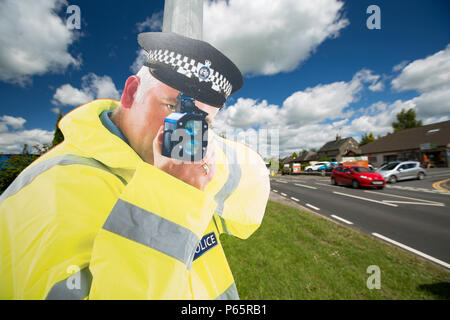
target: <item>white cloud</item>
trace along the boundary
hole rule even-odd
[[[13,128],[14,129],[21,129],[25,123],[26,121],[24,118],[20,117],[13,117],[11,116],[5,115],[1,117],[0,116],[0,121],[1,121],[5,124]]]
[[[402,70],[409,62],[408,60],[406,60],[402,61],[402,62],[398,64],[393,67],[392,71],[395,72]]]
[[[364,83],[370,83],[372,86],[380,82],[380,76],[375,74],[371,70],[363,69],[355,74],[350,82],[346,82],[342,81],[329,84],[321,84],[311,88],[296,92],[286,99],[283,103],[280,115],[284,120],[286,124],[293,125],[301,125],[329,119],[335,119],[343,117],[350,117],[353,111],[345,109],[352,103],[358,100],[360,93],[364,88]]]
[[[413,108],[415,108],[418,116],[422,118],[444,117],[450,115],[450,44],[445,49],[423,59],[415,60],[404,67],[398,77],[392,80],[391,84],[394,89],[398,91],[415,90],[421,94],[409,101]]]
[[[55,115],[59,115],[60,112],[62,112],[62,109],[57,107],[53,108],[50,109],[52,113],[57,114]]]
[[[80,58],[73,57],[68,51],[68,47],[75,41],[76,34],[66,28],[65,24],[56,13],[68,4],[63,0],[29,0],[25,1],[5,0],[0,2],[0,81],[15,83],[23,85],[31,81],[31,76],[44,74],[48,72],[61,72],[71,65],[77,67],[81,64]]]
[[[359,81],[355,80],[347,83],[342,81],[324,85],[318,85],[318,86],[294,93],[284,101],[280,113],[280,118],[281,116],[288,125],[302,125],[319,121],[323,121],[327,119],[335,119],[343,116],[346,107],[357,99],[357,94],[362,87]]]
[[[102,77],[96,75],[92,73],[88,73],[90,74],[83,76],[82,80],[83,84],[83,88],[89,88],[94,94],[95,98],[103,98],[120,99],[120,93],[116,88],[114,83],[110,77],[106,75]]]
[[[442,89],[436,90],[429,92],[424,93],[419,96],[412,99],[411,101],[414,105],[416,110],[419,117],[429,117],[450,115],[450,88],[444,88]]]
[[[383,135],[392,130],[392,122],[396,120],[396,114],[400,112],[403,109],[408,109],[414,106],[409,102],[405,102],[398,100],[391,104],[387,104],[383,102],[378,102],[370,106],[361,114],[360,114],[352,120],[347,129],[350,135],[358,135],[365,133],[373,132],[374,135]]]
[[[399,91],[412,90],[416,90],[420,92],[427,92],[438,89],[446,88],[450,88],[450,44],[444,49],[424,59],[415,60],[406,66],[398,77],[392,80],[392,87]]]
[[[162,30],[163,18],[163,12],[162,11],[155,13],[153,13],[151,17],[147,17],[145,21],[136,24],[137,30],[140,32],[147,32],[151,31],[154,32]],[[146,51],[140,49],[136,51],[137,56],[130,68],[130,69],[135,75],[139,71],[144,64],[147,59],[147,55]]]
[[[148,57],[148,56],[145,50],[139,49],[137,52],[137,56],[132,65],[130,68],[131,71],[135,74],[139,73],[138,72],[142,67],[146,61]]]
[[[4,115],[0,117],[0,153],[19,153],[23,150],[23,145],[26,144],[31,147],[37,144],[51,143],[54,132],[39,129],[25,130],[22,128],[26,121],[23,117],[13,117],[8,115]]]
[[[384,85],[382,81],[379,81],[374,83],[368,86],[369,90],[376,92],[384,90]]]
[[[106,75],[102,77],[96,75],[92,73],[90,73],[82,77],[82,89],[73,88],[70,84],[65,84],[58,88],[54,94],[52,102],[54,105],[73,106],[78,106],[94,99],[105,98],[120,99],[120,93],[116,88],[114,83],[110,77]]]
[[[53,132],[40,129],[33,129],[31,130],[25,130],[14,132],[4,132],[0,133],[0,153],[21,153],[24,144],[27,144],[29,146],[29,150],[32,151],[31,147],[37,144],[41,145],[44,144],[51,144],[52,139],[54,134]]]
[[[53,97],[52,103],[55,105],[78,106],[94,99],[93,95],[89,92],[85,92],[84,90],[80,90],[73,87],[69,84],[65,84],[57,89]]]
[[[145,21],[136,24],[136,26],[139,32],[149,31],[153,31],[155,32],[160,31],[162,30],[163,18],[163,11],[159,11],[161,12],[153,13],[151,17],[147,17]]]
[[[259,102],[256,100],[251,99],[239,98],[235,104],[221,111],[215,119],[214,125],[222,130],[231,128],[248,129],[254,126],[264,126],[273,125],[277,118],[279,109],[277,105],[269,105],[266,100]]]
[[[231,1],[205,1],[203,17],[204,29],[203,28],[204,39],[226,54],[240,69],[244,73],[269,75],[284,72],[292,71],[305,61],[318,46],[327,39],[337,37],[340,30],[349,24],[348,20],[342,17],[343,2],[336,0],[280,0],[276,1],[268,0],[249,1],[245,0],[235,0]]]
[[[423,119],[423,124],[425,125],[434,123],[447,121],[450,120],[450,116],[438,116],[436,117],[431,117]]]

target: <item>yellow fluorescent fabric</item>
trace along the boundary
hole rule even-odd
[[[270,191],[270,185],[269,178],[265,164],[258,154],[244,145],[217,137],[222,141],[221,145],[228,157],[226,164],[227,170],[229,171],[228,176],[240,176],[240,179],[230,186],[232,192],[227,196],[221,211],[215,213],[220,216],[215,220],[221,223],[220,227],[224,232],[246,240],[260,225],[264,214]]]
[[[219,296],[227,290],[234,282],[234,280],[223,250],[220,241],[217,230],[213,221],[212,220],[205,233],[206,235],[214,232],[216,241],[219,243],[210,249],[199,257],[194,260],[190,274],[192,284],[193,298],[196,299],[211,299]]]
[[[65,141],[32,163],[4,193],[0,199],[0,299],[35,299],[56,298],[65,289],[64,282],[74,276],[73,270],[78,268],[91,283],[80,291],[89,293],[79,299],[197,299],[236,298],[235,284],[219,240],[219,232],[226,232],[245,239],[259,227],[263,216],[269,189],[268,176],[260,173],[264,161],[248,147],[213,136],[217,141],[218,168],[215,176],[204,192],[190,186],[141,160],[134,150],[104,127],[98,117],[103,110],[114,110],[118,105],[118,101],[103,99],[93,101],[76,109],[62,119],[60,125]],[[218,243],[193,260],[197,246],[212,231]],[[246,162],[249,155],[254,156],[256,163]],[[238,159],[236,164],[228,163],[232,157]],[[74,297],[63,293],[60,298]]]
[[[0,207],[0,226],[2,235],[0,245],[0,299],[43,299],[55,283],[71,275],[69,266],[83,267],[89,264],[90,256],[95,237],[119,194],[122,187],[120,181],[114,176],[99,169],[78,165],[64,166],[56,166],[41,174],[30,184],[14,195],[4,200]],[[84,176],[82,181],[78,179],[80,175]],[[10,282],[9,287],[3,284]],[[75,192],[78,197],[72,197]]]

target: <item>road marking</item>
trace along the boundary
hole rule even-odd
[[[443,192],[450,193],[450,191],[441,186],[441,184],[446,183],[448,181],[450,181],[450,179],[447,179],[443,180],[436,182],[432,185],[434,189],[438,189],[436,190]]]
[[[287,194],[283,193],[280,194],[283,196],[287,196]]]
[[[326,184],[315,182],[316,184],[325,186],[338,187],[331,184]]]
[[[427,174],[428,177],[433,177],[446,176],[450,175],[450,173],[445,173],[443,174]]]
[[[320,210],[320,208],[318,208],[308,203],[306,203],[306,207],[307,206],[316,210]]]
[[[404,249],[416,254],[424,258],[434,262],[443,266],[448,269],[450,269],[450,264],[428,255],[415,249],[414,249],[403,244],[391,239],[377,233],[372,233],[373,236],[377,237],[393,244]]]
[[[437,204],[431,203],[417,202],[399,201],[387,200],[383,200],[384,202],[389,203],[409,204],[422,205],[434,206],[438,206],[442,207],[446,205],[443,204],[441,203],[435,203]]]
[[[405,199],[413,200],[417,200],[414,202],[401,201],[385,200],[382,201],[386,202],[395,203],[414,204],[424,205],[441,206],[445,206],[445,204],[440,202],[426,200],[422,199],[414,198],[403,196],[396,195],[379,192],[371,191],[366,191],[364,192],[370,193],[377,194],[394,197]],[[421,202],[416,202],[419,201]]]
[[[330,216],[345,223],[351,225],[354,223],[352,222],[342,218],[335,215],[332,215]]]
[[[424,192],[437,194],[450,195],[450,192],[440,190],[430,189],[418,188],[414,187],[398,186],[394,186],[386,185],[387,188],[391,188],[395,189],[413,191],[420,192]]]
[[[281,183],[289,183],[287,181],[281,180],[274,180]]]
[[[301,201],[293,197],[290,198],[293,200],[298,202]]]
[[[295,183],[296,186],[299,186],[312,189],[318,189],[315,187],[309,186]]]
[[[341,195],[355,198],[368,201],[382,204],[395,207],[398,207],[398,205],[393,204],[381,201],[379,201],[362,197],[346,194],[334,191],[333,193]]]
[[[279,192],[277,190],[273,189],[273,192]]]

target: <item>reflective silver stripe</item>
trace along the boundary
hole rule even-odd
[[[220,295],[215,299],[217,300],[240,300],[237,289],[235,283],[234,283]]]
[[[85,268],[63,280],[60,281],[55,284],[47,295],[46,300],[81,300],[87,297],[89,293],[92,281],[92,275],[89,270],[89,267],[85,267]]]
[[[161,252],[178,260],[187,265],[189,270],[192,263],[195,250],[200,240],[193,232],[186,228],[127,202],[119,198],[103,226],[104,229],[144,245]]]
[[[227,226],[226,223],[225,219],[224,219],[221,217],[219,217],[222,225],[223,231],[224,232],[227,234],[231,235],[233,234],[229,231]]]
[[[77,155],[67,154],[65,155],[59,156],[39,163],[27,169],[18,176],[4,192],[0,198],[0,203],[6,198],[13,195],[32,182],[37,176],[53,167],[57,165],[71,165],[76,164],[85,165],[101,169],[113,174],[109,169],[109,168],[100,162],[92,158],[83,157]],[[126,185],[126,181],[121,177],[114,175],[117,177]]]
[[[242,173],[240,167],[238,163],[237,155],[235,150],[220,139],[215,139],[220,145],[226,156],[228,164],[229,174],[227,180],[219,192],[215,196],[215,200],[218,204],[215,212],[220,216],[222,215],[224,207],[224,203],[228,197],[232,194],[237,187],[240,181]]]

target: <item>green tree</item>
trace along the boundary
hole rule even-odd
[[[363,135],[361,139],[361,143],[360,141],[359,146],[363,146],[363,145],[367,144],[376,140],[376,138],[374,137],[372,132],[371,131],[368,135],[366,134]]]
[[[298,157],[296,152],[292,152],[294,153],[290,156],[293,158],[297,158]]]
[[[278,167],[279,165],[278,171],[281,172],[281,170],[282,170],[284,166],[281,160],[281,158],[279,158],[278,161]]]
[[[396,116],[398,122],[394,122],[393,121],[392,126],[395,132],[406,129],[418,127],[422,126],[422,121],[420,120],[416,120],[416,115],[415,110],[411,108],[411,109],[407,110],[403,109]]]
[[[29,154],[28,149],[28,145],[25,144],[23,148],[22,154],[13,155],[8,159],[3,161],[0,165],[0,193],[2,193],[26,167],[34,161],[38,156],[36,155]]]
[[[59,122],[61,119],[62,117],[62,113],[60,108],[59,111],[58,117],[56,123],[56,128],[54,133],[54,137],[52,143],[52,147],[53,147],[62,142],[63,140],[64,142],[64,137],[61,131],[58,126]]]
[[[41,145],[37,144],[32,147],[36,150],[38,156],[39,156],[47,152],[51,147],[49,144],[43,144]]]

